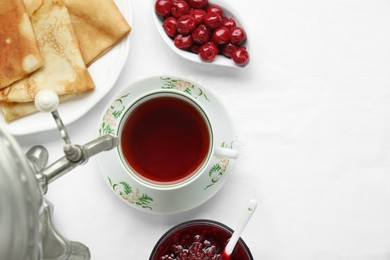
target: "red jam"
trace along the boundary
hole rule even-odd
[[[155,247],[151,255],[150,260],[177,260],[181,259],[202,260],[222,260],[222,253],[232,233],[229,228],[220,223],[208,220],[196,220],[194,221],[185,222],[175,227],[166,233],[160,240]],[[254,260],[249,250],[243,241],[241,239],[232,253],[230,260]]]

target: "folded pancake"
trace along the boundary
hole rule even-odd
[[[31,24],[30,20],[22,0],[1,0],[0,3],[0,89],[1,89],[26,76],[41,67],[43,63]]]
[[[34,102],[26,102],[24,103],[5,103],[1,105],[2,113],[3,113],[3,117],[6,122],[10,122],[25,115],[37,112],[37,110],[34,104]]]
[[[111,49],[131,32],[131,27],[124,18],[113,0],[90,0],[86,1],[78,0],[63,0],[70,14],[71,19],[85,64],[88,66],[105,53]],[[38,8],[39,8],[43,1],[44,0],[24,0],[28,12],[31,17]]]
[[[84,61],[89,66],[94,61],[112,48],[125,37],[130,33],[131,29],[129,25],[122,15],[120,11],[113,0],[90,0],[86,1],[78,0],[63,0],[68,9],[70,14],[71,20],[75,29],[76,36],[78,40]]]
[[[24,116],[29,115],[33,113],[38,112],[38,110],[35,106],[34,102],[25,102],[21,103],[3,103],[1,106],[1,112],[2,110],[4,120],[9,123],[10,122],[20,118]],[[71,94],[67,95],[64,95],[59,97],[61,103],[76,96],[76,94]]]
[[[33,73],[28,77],[16,82],[8,87],[0,90],[0,102],[29,102],[34,100],[36,94],[43,89],[51,89],[59,95],[82,93],[94,89],[95,85],[84,63],[67,9],[61,0],[43,0],[38,8],[32,13],[31,20],[32,25],[44,63],[42,68]]]

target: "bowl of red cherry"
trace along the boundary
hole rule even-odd
[[[225,0],[213,0],[209,2],[208,0],[151,0],[153,19],[158,31],[166,44],[176,53],[187,60],[208,64],[241,68],[248,67],[250,59],[249,53],[250,49],[248,37],[243,22],[242,18],[238,17],[237,12],[233,10]]]
[[[150,256],[149,260],[169,260],[190,259],[195,260],[199,259],[204,260],[224,260],[223,252],[226,245],[233,232],[231,228],[217,221],[201,219],[184,222],[173,227],[164,234],[156,244]],[[240,237],[229,259],[232,260],[253,260],[253,257],[248,247]]]

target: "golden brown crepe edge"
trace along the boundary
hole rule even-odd
[[[16,102],[12,103],[4,103],[0,104],[3,117],[6,123],[9,123],[18,119],[35,113],[39,111],[38,110],[35,106],[34,102],[23,102],[19,103]],[[70,100],[78,95],[74,94],[70,94],[68,95],[64,95],[59,97],[60,103]]]
[[[48,0],[43,2],[39,9],[35,10],[33,16],[31,19],[44,59],[45,63],[51,62],[46,58],[47,54],[40,46],[56,46],[55,43],[48,45],[47,41],[52,38],[45,39],[51,35],[46,36],[45,32],[40,30],[45,20],[41,21],[40,19],[47,19],[47,15],[53,16],[52,10],[53,6],[57,6],[59,8],[59,12],[63,12],[66,16],[65,17],[64,30],[68,33],[70,38],[65,38],[66,42],[70,39],[71,46],[76,48],[72,49],[73,60],[71,64],[73,73],[76,79],[65,84],[63,79],[57,82],[62,84],[60,84],[55,91],[58,95],[62,95],[79,93],[83,93],[95,89],[95,84],[82,58],[79,45],[71,22],[69,13],[62,0]],[[48,72],[43,72],[43,70],[37,71],[37,74],[32,74],[31,77],[25,78],[6,88],[0,90],[0,102],[28,102],[33,101],[36,94],[40,89],[51,88],[53,87],[45,81],[48,86],[43,86],[39,83],[53,67],[48,66],[46,63],[44,67]],[[66,57],[61,60],[69,60],[69,57]],[[57,53],[57,48],[52,50]],[[62,57],[62,55],[55,54],[59,57]],[[53,57],[50,50],[49,55]],[[45,25],[42,29],[46,29]],[[24,93],[24,95],[18,94],[20,93]],[[38,18],[41,16],[45,18]],[[37,20],[39,26],[37,27]],[[74,65],[77,69],[76,72]],[[61,75],[64,73],[58,73]]]
[[[1,73],[0,78],[0,89],[6,88],[13,83],[22,79],[29,75],[43,66],[43,60],[41,56],[25,4],[22,0],[11,0],[7,10],[7,8],[3,9],[5,16],[2,16],[4,20],[2,25],[7,27],[2,29],[4,40],[5,41],[0,43],[0,59],[1,57],[0,69]],[[1,5],[7,5],[7,2],[2,2]],[[7,72],[2,70],[7,70]]]

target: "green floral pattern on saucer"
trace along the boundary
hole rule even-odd
[[[138,188],[134,191],[132,187],[126,182],[123,181],[118,183],[113,183],[111,179],[108,177],[109,182],[112,188],[116,194],[117,194],[124,200],[131,204],[133,204],[139,206],[143,208],[152,210],[152,208],[149,204],[153,201],[153,198],[152,198],[146,194],[145,193],[141,194]]]

